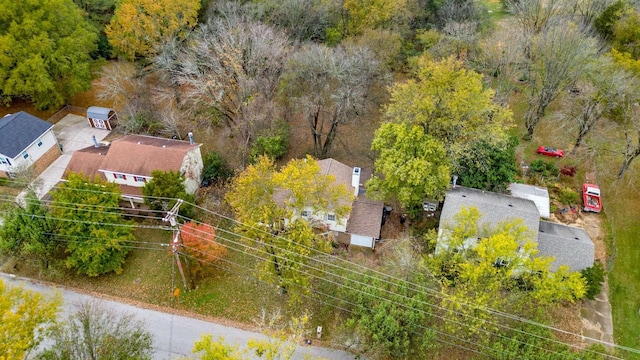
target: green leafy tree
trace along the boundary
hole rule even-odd
[[[375,276],[362,277],[359,272],[356,280],[350,278],[340,289],[344,299],[348,299],[349,303],[354,304],[350,317],[347,321],[347,326],[353,329],[363,339],[362,349],[375,358],[380,359],[392,358],[397,359],[425,359],[429,358],[426,351],[432,346],[433,334],[425,330],[429,312],[425,308],[426,295],[422,292],[410,289],[406,282],[396,282],[390,283]]]
[[[315,214],[321,211],[334,213],[337,219],[344,217],[350,210],[352,196],[343,185],[337,185],[334,178],[321,173],[318,163],[310,157],[292,160],[278,172],[271,160],[263,156],[255,164],[250,166],[234,180],[226,199],[234,210],[237,219],[242,225],[237,228],[247,237],[257,253],[266,260],[261,263],[261,275],[266,279],[278,284],[292,294],[292,300],[296,300],[297,292],[305,293],[309,291],[311,270],[307,267],[310,259],[320,253],[328,253],[331,248],[329,240],[315,234],[309,223],[297,217],[304,208],[311,208]]]
[[[35,349],[46,338],[51,335],[61,303],[61,297],[57,294],[51,297],[46,297],[41,294],[16,286],[8,286],[0,279],[0,359],[5,360],[26,358],[31,349]]]
[[[67,242],[66,250],[69,254],[65,263],[68,268],[76,269],[77,273],[93,277],[111,272],[120,273],[130,248],[128,243],[134,240],[133,231],[130,223],[124,219],[119,211],[120,189],[117,184],[99,180],[92,182],[88,179],[78,174],[70,174],[66,182],[62,183],[52,194],[53,198],[51,216],[57,221],[56,232],[59,238]]]
[[[470,339],[486,341],[491,334],[501,332],[494,314],[483,309],[489,308],[516,313],[525,314],[534,309],[541,309],[563,301],[574,302],[585,296],[585,283],[580,273],[570,271],[568,267],[562,265],[555,271],[551,271],[550,267],[554,259],[550,257],[539,256],[533,232],[525,227],[521,219],[514,219],[490,226],[479,226],[481,214],[476,207],[462,209],[455,217],[452,224],[444,224],[439,247],[434,257],[425,259],[434,275],[442,281],[444,290],[447,295],[443,297],[440,306],[446,309],[445,316],[449,319],[458,319],[462,321],[447,321],[445,328],[448,332]],[[482,239],[474,243],[469,243],[469,239]],[[490,330],[486,332],[479,329]]]
[[[84,11],[90,24],[93,25],[99,34],[97,44],[97,49],[93,56],[94,58],[99,56],[109,59],[111,56],[112,48],[108,41],[105,31],[106,27],[109,23],[115,11],[116,0],[74,0],[74,3]]]
[[[144,202],[149,205],[152,209],[165,212],[171,209],[175,204],[178,198],[192,203],[194,199],[193,195],[187,193],[184,183],[184,177],[179,172],[175,171],[164,172],[159,170],[152,171],[152,179],[146,183],[142,190],[144,197]],[[182,216],[189,217],[193,217],[193,207],[189,204],[182,204],[179,211]]]
[[[616,22],[613,28],[613,38],[612,40],[613,46],[616,50],[629,53],[634,59],[640,59],[640,11],[633,8],[630,8],[622,14],[621,18]]]
[[[74,95],[89,89],[91,80],[91,53],[96,50],[97,35],[84,18],[80,9],[70,0],[15,1],[9,0],[0,0],[0,6],[3,10],[0,14],[0,95],[7,105],[15,98],[27,98],[40,109],[54,108],[63,104]]]
[[[215,151],[211,151],[203,157],[203,181],[214,181],[212,182],[223,181],[229,179],[233,174],[233,172],[228,166],[222,157]]]
[[[601,36],[605,39],[611,40],[613,38],[615,25],[620,19],[629,5],[624,0],[619,0],[612,3],[595,19],[594,24],[595,28]]]
[[[462,63],[451,58],[438,61],[431,61],[426,57],[418,59],[416,78],[402,83],[397,83],[391,87],[391,100],[385,111],[385,118],[390,122],[421,126],[425,133],[437,140],[441,141],[447,151],[447,156],[453,161],[477,141],[484,140],[491,143],[496,143],[506,138],[506,131],[512,124],[512,113],[507,108],[496,105],[493,101],[494,92],[484,86],[481,74],[465,69]]]
[[[279,121],[273,129],[269,129],[264,133],[259,135],[252,146],[250,157],[251,161],[253,162],[257,161],[260,156],[264,155],[274,160],[277,160],[281,158],[285,155],[289,145],[290,129],[289,125],[282,121]]]
[[[586,281],[586,285],[587,284],[585,297],[590,300],[594,300],[596,296],[600,294],[602,285],[605,280],[606,272],[602,263],[598,262],[593,265],[593,266],[583,270],[580,272]]]
[[[385,199],[396,198],[403,207],[413,207],[421,204],[425,197],[442,198],[450,180],[450,161],[447,157],[445,147],[442,142],[425,133],[422,126],[388,122],[382,124],[375,134],[371,148],[378,153],[375,163],[376,174],[366,184],[368,190],[375,196]]]
[[[55,251],[58,247],[58,243],[55,238],[55,225],[49,217],[49,211],[42,204],[32,192],[26,196],[26,206],[17,205],[9,210],[3,217],[3,223],[0,229],[0,252],[9,254],[24,259],[35,259],[42,268],[48,268],[52,257]]]
[[[459,180],[460,184],[468,187],[491,191],[504,191],[509,183],[514,182],[518,169],[515,151],[518,141],[516,137],[510,137],[509,140],[495,144],[484,141],[480,141],[474,144],[469,151],[463,154],[460,159],[456,171],[459,176]]]
[[[197,0],[122,0],[117,3],[114,15],[110,23],[105,30],[111,45],[126,58],[132,60],[138,57],[151,57],[158,51],[161,44],[176,37],[180,39],[184,38],[196,24],[201,2]]]
[[[140,321],[136,321],[133,314],[126,314],[122,315],[96,302],[85,302],[77,305],[75,312],[70,315],[67,320],[59,325],[51,337],[53,344],[36,357],[42,360],[73,360],[96,359],[138,359],[143,360],[152,358],[153,348],[153,336],[146,328],[145,324]]]

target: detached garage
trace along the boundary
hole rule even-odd
[[[112,130],[112,128],[116,126],[118,119],[116,112],[113,109],[95,106],[87,108],[87,118],[91,127],[101,129]]]

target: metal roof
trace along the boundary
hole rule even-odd
[[[512,195],[519,198],[528,199],[534,202],[539,212],[540,217],[549,219],[550,215],[550,209],[549,194],[547,189],[531,185],[523,184],[511,183],[508,188],[511,192]]]
[[[49,123],[23,111],[17,113],[8,115],[0,119],[0,154],[13,158],[17,156],[25,150],[35,141],[54,126]]]
[[[109,108],[94,106],[92,106],[87,109],[87,118],[91,118],[104,120],[108,120],[109,118],[109,113],[114,110]]]

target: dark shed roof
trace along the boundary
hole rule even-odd
[[[8,115],[0,119],[0,153],[13,159],[47,131],[54,126],[49,123],[23,111],[17,113]]]

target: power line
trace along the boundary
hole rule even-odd
[[[323,281],[327,281],[335,285],[349,288],[351,290],[356,291],[368,296],[372,296],[384,301],[390,301],[389,299],[376,295],[369,294],[359,289],[354,288],[343,283],[338,283],[302,270],[301,268],[296,270]],[[355,282],[367,288],[378,288],[370,284],[356,280],[347,278],[321,269],[315,268],[307,264],[294,261],[291,262],[300,264],[305,267],[345,280]],[[435,317],[445,322],[452,322],[463,327],[468,327],[473,326],[440,315],[417,308],[411,307],[411,310],[422,312]],[[463,313],[452,311],[456,314],[478,320],[500,327],[515,331],[520,331],[517,329],[511,328],[505,325],[494,323],[486,319],[482,319]],[[258,255],[247,254],[263,261],[269,260],[269,256],[285,259],[282,255],[271,253],[264,250],[253,250],[268,256],[262,257]],[[522,333],[564,345],[568,345],[557,340],[545,337],[535,334],[530,334],[520,330]],[[564,355],[551,350],[538,347],[519,340],[514,340],[525,346],[532,346],[541,350],[549,351],[558,355]],[[452,310],[446,309],[430,303],[419,300],[416,300],[421,304],[441,310],[448,311]],[[478,328],[479,331],[507,339],[506,336],[482,328]],[[382,291],[390,295],[399,296],[407,300],[415,300],[405,295],[400,295],[388,290],[384,289]],[[223,237],[223,240],[245,247],[249,247],[248,246]],[[211,241],[207,238],[201,237],[204,241]],[[406,305],[401,304],[399,305],[406,308]],[[396,283],[389,283],[393,285],[399,285]],[[367,275],[365,274],[357,274],[360,275]]]
[[[454,299],[444,294],[434,292],[435,290],[413,283],[408,282],[366,267],[337,258],[340,261],[348,263],[364,269],[368,272],[373,272],[378,275],[385,277],[391,278],[396,281],[401,281],[412,285],[417,288],[422,289],[435,296],[465,306],[480,310],[487,311],[496,315],[505,316],[513,320],[527,323],[531,325],[537,326],[541,325],[549,330],[563,332],[566,334],[582,338],[586,338],[585,337],[560,329],[509,314],[485,307],[479,306],[475,304]],[[479,320],[489,323],[493,325],[522,333],[526,335],[537,337],[578,349],[590,352],[595,352],[592,350],[583,348],[573,344],[568,344],[555,339],[551,339],[535,334],[529,333],[520,329],[515,329],[505,325],[489,321],[484,318]],[[275,237],[280,237],[268,233],[260,229],[253,227],[248,227],[264,233],[268,236]],[[250,241],[260,243],[255,240],[236,233],[229,232],[230,233],[244,238]],[[606,345],[617,346],[597,339],[592,340]],[[329,263],[317,259],[315,260],[330,266],[336,266],[335,264]],[[352,271],[343,267],[337,266],[339,268],[346,271]],[[305,247],[314,252],[318,252],[314,248]],[[381,280],[390,284],[395,284],[382,278]],[[467,314],[458,313],[460,315],[475,318]],[[239,224],[238,222],[232,219],[226,218],[226,219]],[[228,230],[217,228],[217,230],[228,232]],[[426,303],[430,306],[438,306]],[[291,250],[283,249],[286,252]],[[335,275],[332,272],[327,274]],[[191,219],[184,218],[186,221]],[[308,258],[310,256],[303,256]]]
[[[564,330],[556,328],[524,318],[518,317],[512,314],[504,313],[494,309],[484,309],[476,305],[467,302],[455,301],[461,305],[466,306],[471,306],[472,308],[485,310],[495,314],[496,315],[504,316],[511,319],[527,323],[531,325],[540,326],[555,331],[567,334],[573,336],[581,336]],[[368,271],[371,271],[386,278],[390,278],[396,280],[396,281],[401,280],[387,274],[381,273],[376,270],[367,268],[361,265],[349,262],[343,259],[331,257],[339,261],[348,263],[357,267],[364,268]],[[246,227],[247,226],[227,217],[216,213],[210,210],[194,204],[190,204],[193,206],[221,218],[228,220]],[[406,282],[406,284],[425,290],[426,292],[438,297],[443,297],[445,294],[434,293],[435,290],[410,282]],[[635,349],[627,348],[597,340],[598,339],[591,339],[600,343],[633,352],[639,352]],[[252,228],[262,232],[270,236],[273,236],[259,228]],[[171,198],[159,198],[164,200],[173,201],[178,200]],[[89,224],[97,224],[94,222],[84,222],[75,220],[75,222],[81,222]],[[335,264],[324,262],[325,265],[336,266]],[[57,219],[63,221],[74,221],[69,219]],[[92,191],[90,192],[105,193],[109,192],[97,191]],[[352,270],[337,266],[341,269],[350,271]],[[236,233],[230,232],[232,234],[238,236],[243,236]],[[529,334],[523,331],[523,334],[527,334],[533,336],[536,334]],[[117,225],[115,224],[102,224],[105,225]],[[226,231],[228,230],[217,228],[220,230]],[[104,212],[102,211],[96,210],[95,212]],[[191,220],[193,219],[183,218],[186,220]],[[388,282],[385,278],[381,280]],[[517,331],[518,329],[508,328]],[[74,205],[71,203],[66,203],[69,205]],[[312,248],[308,248],[314,251],[316,250]],[[159,227],[151,227],[155,229]],[[74,204],[77,205],[84,205],[82,204]],[[553,340],[552,338],[547,340]],[[565,343],[559,342],[565,345]],[[109,213],[113,212],[106,212]]]

